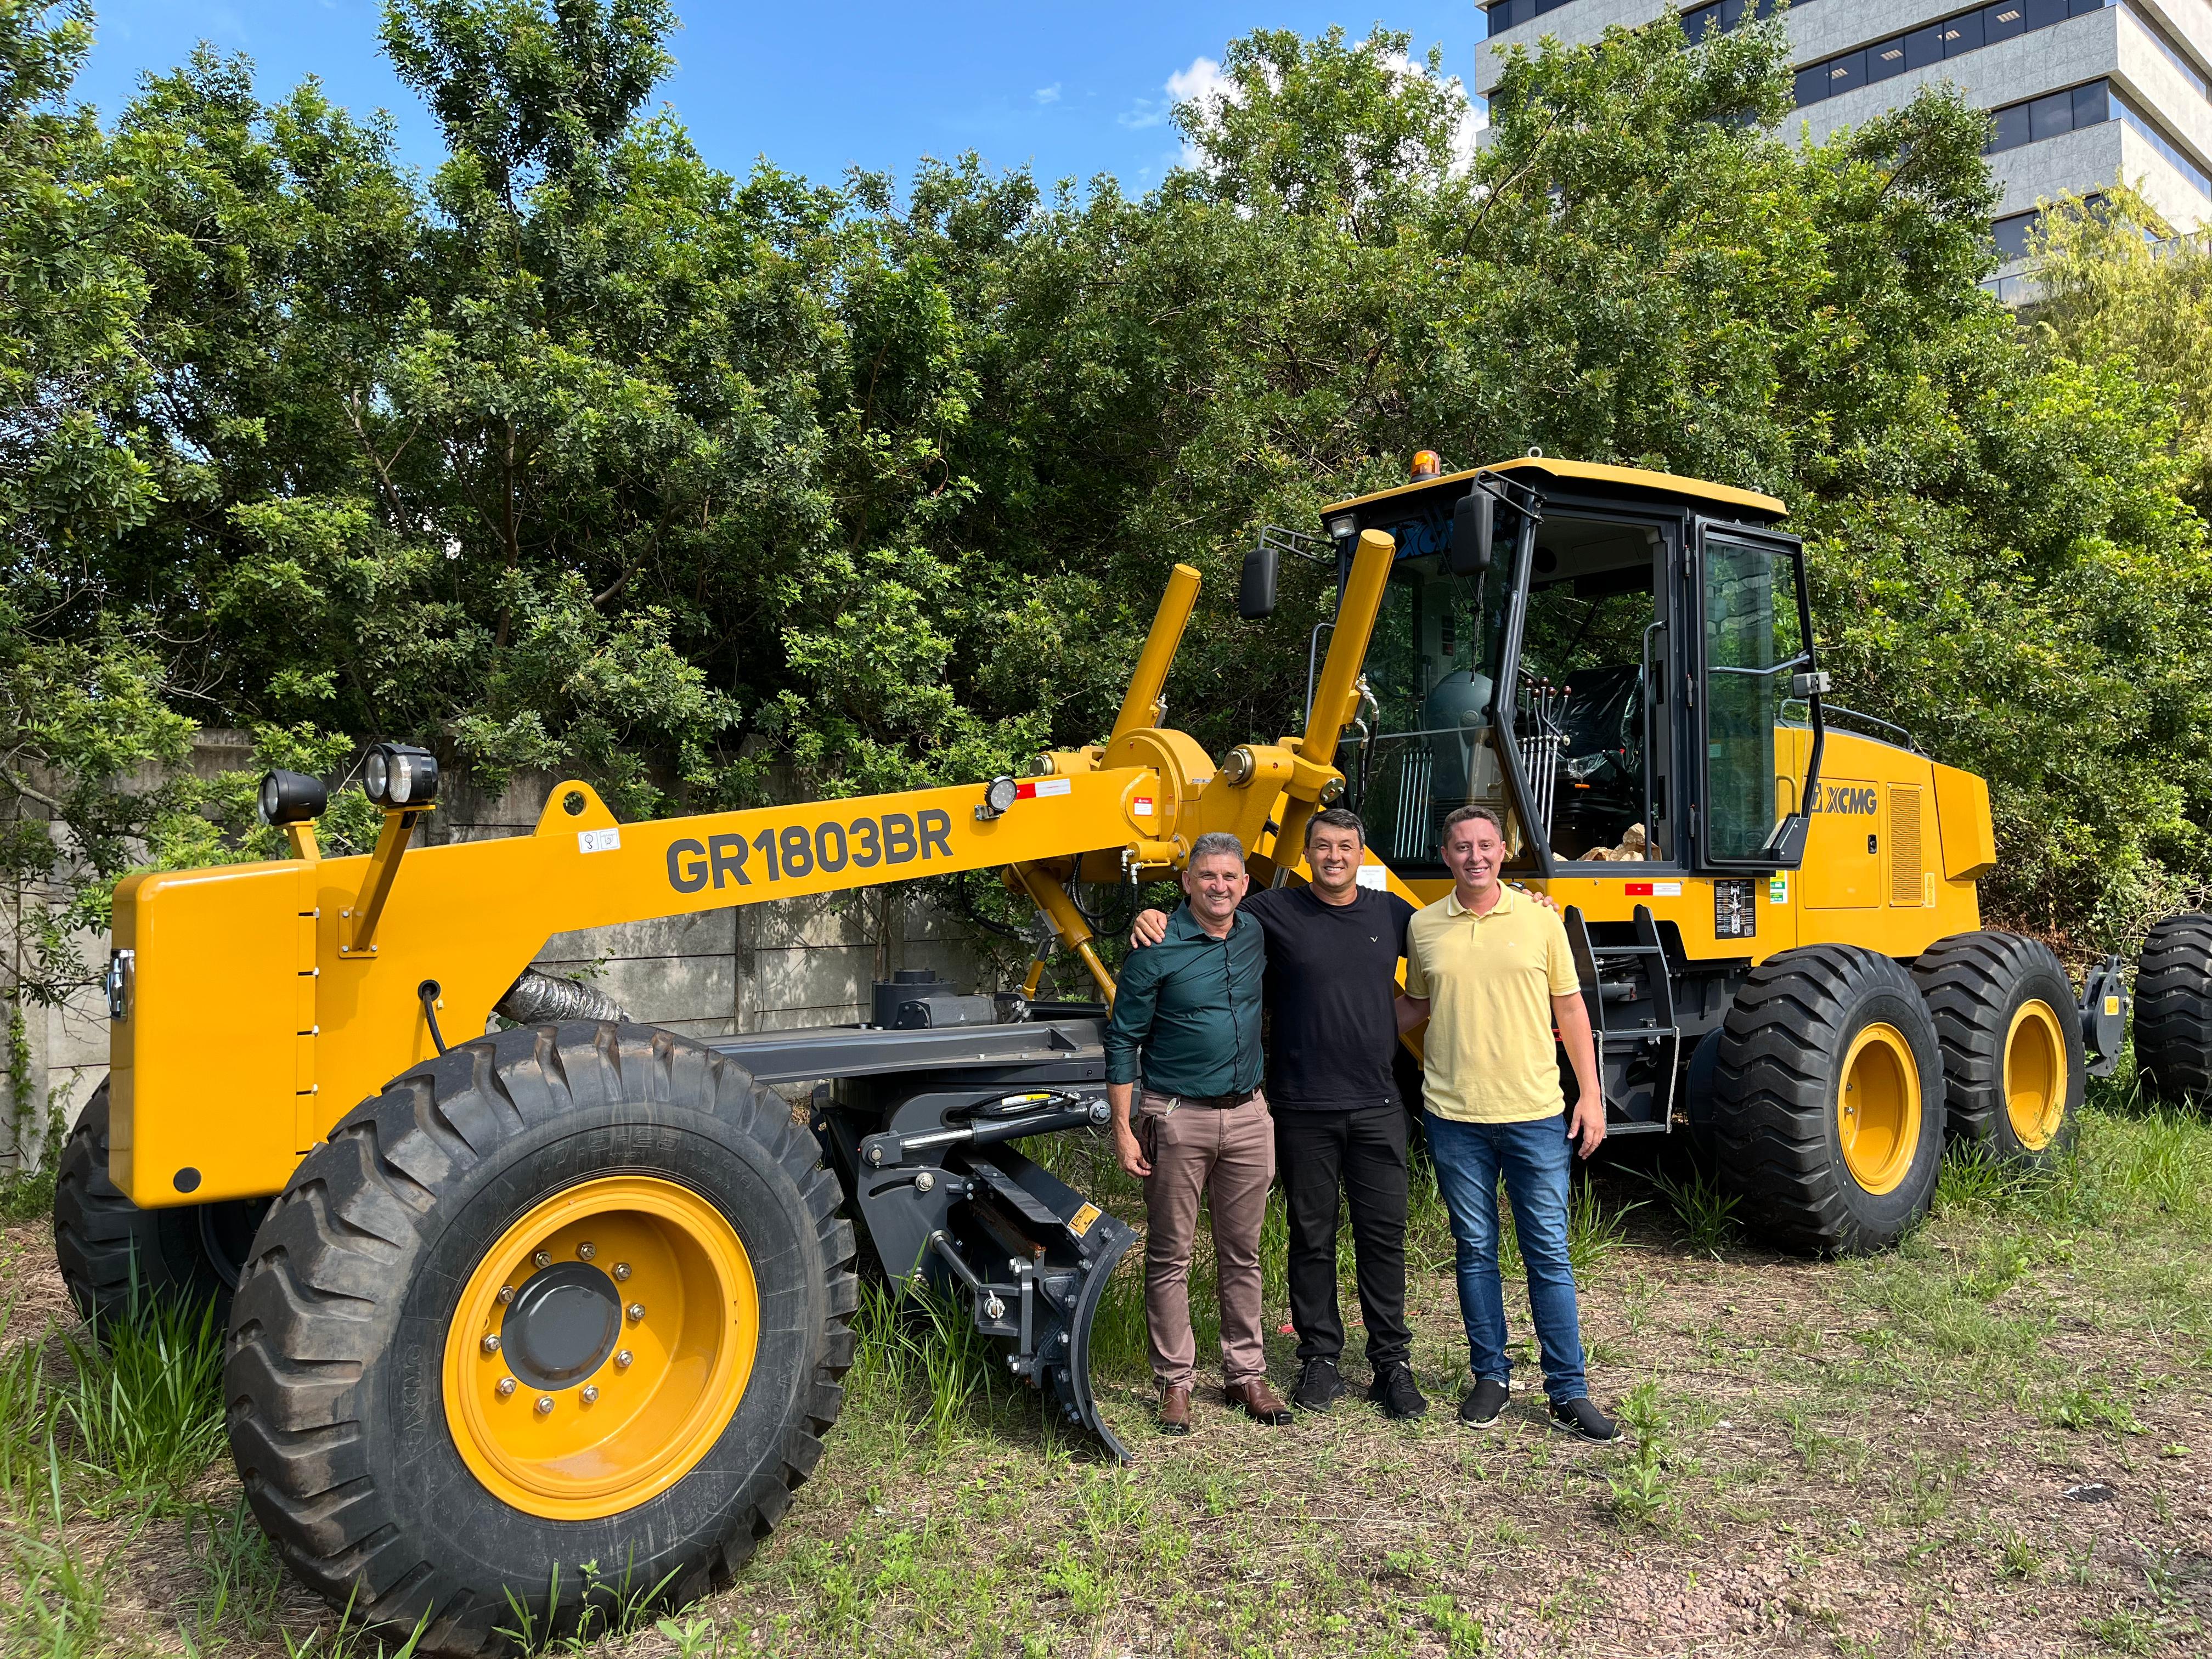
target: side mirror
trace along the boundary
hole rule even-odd
[[[1476,485],[1457,501],[1454,509],[1452,542],[1443,560],[1449,574],[1464,577],[1478,576],[1489,570],[1492,559],[1496,501],[1487,491]]]
[[[1260,621],[1270,616],[1276,606],[1279,556],[1278,549],[1263,539],[1246,554],[1242,568],[1238,594],[1238,614],[1245,621]]]

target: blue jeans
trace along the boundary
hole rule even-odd
[[[1584,1356],[1579,1336],[1576,1291],[1568,1252],[1571,1152],[1565,1114],[1534,1121],[1503,1124],[1464,1123],[1424,1113],[1427,1140],[1455,1242],[1458,1291],[1474,1376],[1504,1382],[1510,1378],[1504,1305],[1498,1261],[1498,1186],[1502,1173],[1511,1205],[1550,1400],[1561,1403],[1587,1395]]]

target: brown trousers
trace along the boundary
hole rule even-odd
[[[1259,1243],[1274,1164],[1273,1127],[1263,1096],[1232,1110],[1185,1105],[1168,1110],[1171,1097],[1147,1091],[1139,1095],[1134,1128],[1153,1171],[1145,1181],[1147,1225],[1146,1249],[1146,1314],[1152,1368],[1160,1388],[1192,1386],[1196,1348],[1189,1316],[1188,1273],[1201,1199],[1209,1199],[1216,1261],[1224,1382],[1231,1387],[1265,1376]]]

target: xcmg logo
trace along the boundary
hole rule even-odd
[[[1874,815],[1878,810],[1877,789],[1874,786],[1829,785],[1826,788],[1820,810],[1832,813]]]

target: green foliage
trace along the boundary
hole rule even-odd
[[[222,1330],[215,1322],[212,1304],[161,1299],[107,1324],[94,1338],[64,1337],[72,1376],[60,1395],[59,1413],[67,1423],[75,1463],[97,1492],[97,1507],[106,1511],[125,1507],[137,1513],[175,1500],[223,1448],[224,1431],[221,1391]]]
[[[1141,198],[954,161],[819,185],[761,164],[740,179],[707,165],[673,115],[648,110],[675,21],[665,0],[390,0],[383,36],[398,72],[437,117],[447,155],[426,178],[398,165],[388,126],[333,107],[313,81],[278,96],[211,53],[155,77],[108,128],[64,100],[91,34],[79,8],[0,3],[0,875],[54,899],[7,997],[58,997],[93,973],[73,944],[126,870],[271,852],[248,811],[249,772],[204,779],[177,769],[196,726],[250,732],[256,757],[343,781],[368,738],[424,741],[493,787],[514,767],[573,769],[629,817],[760,799],[771,784],[836,793],[976,777],[1103,734],[1169,564],[1193,562],[1208,584],[1169,693],[1175,719],[1213,749],[1290,725],[1303,690],[1304,635],[1334,603],[1326,578],[1295,569],[1273,619],[1242,626],[1227,610],[1243,547],[1263,522],[1313,526],[1324,502],[1399,479],[1419,447],[1463,463],[1526,449],[1664,468],[1782,495],[1810,547],[1826,652],[1843,702],[1912,726],[1941,757],[1989,775],[2003,842],[1996,909],[2011,921],[2116,939],[2208,861],[2197,823],[2212,799],[2212,621],[2187,395],[2102,353],[2033,342],[1975,286],[1990,265],[1984,116],[1937,93],[1812,147],[1787,137],[1787,42],[1768,22],[1682,51],[1671,23],[1513,57],[1491,103],[1491,143],[1474,151],[1460,91],[1398,34],[1255,33],[1226,50],[1230,94],[1176,113],[1196,161]],[[344,791],[324,839],[348,851],[369,828]]]

